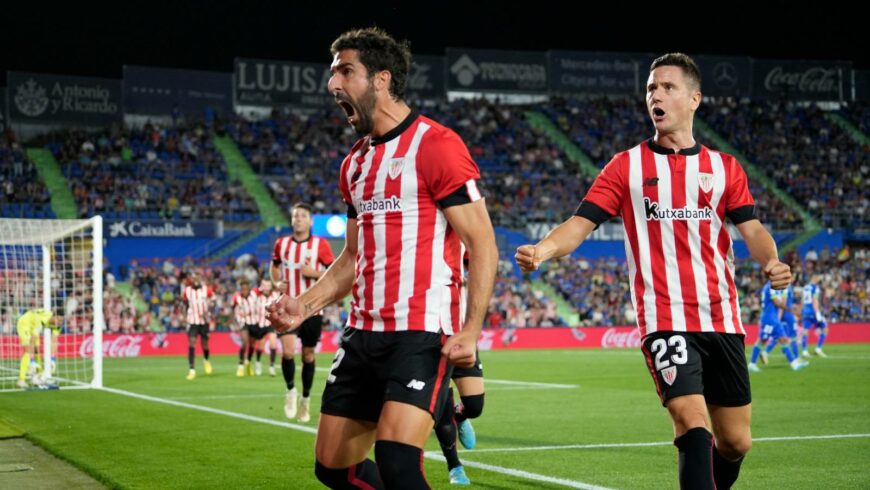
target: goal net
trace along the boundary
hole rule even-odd
[[[95,217],[84,220],[49,220],[0,218],[0,391],[53,387],[102,387],[102,332],[104,328],[102,270],[102,217]],[[35,310],[44,318],[46,309],[52,313],[52,325],[43,327],[43,323],[32,315],[22,321],[26,313]],[[30,361],[22,359],[25,353],[30,354]]]

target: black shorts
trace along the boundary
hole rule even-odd
[[[385,332],[364,331],[346,327],[328,377],[322,400],[321,413],[354,419],[378,422],[383,405],[387,400],[410,404],[429,412],[435,421],[439,418],[443,409],[452,369],[440,353],[445,337],[439,333],[417,331]]]
[[[287,332],[279,334],[279,337],[287,335],[298,335],[301,341],[303,347],[316,347],[321,338],[323,317],[319,315],[315,315],[304,321],[297,329],[292,332]]]
[[[704,396],[707,404],[729,407],[745,406],[751,402],[750,382],[746,363],[743,335],[703,332],[659,332],[648,335],[643,341],[642,348],[648,368],[652,376],[663,405],[669,400],[684,395],[699,394]]]
[[[479,353],[479,351],[476,351],[475,363],[472,367],[468,368],[454,367],[452,377],[452,379],[456,379],[468,377],[483,377],[482,364]]]
[[[188,326],[187,333],[189,338],[195,339],[197,335],[202,337],[203,341],[208,341],[209,334],[209,330],[208,325],[204,324],[194,325],[196,324],[192,324]]]
[[[257,325],[246,325],[245,327],[249,332],[252,339],[259,340],[265,337],[269,333],[274,331],[273,327],[269,326],[265,327]]]

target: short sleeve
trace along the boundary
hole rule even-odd
[[[418,156],[418,170],[422,175],[435,201],[440,201],[452,194],[458,189],[480,178],[480,173],[478,167],[471,157],[466,146],[456,133],[446,128],[432,128],[424,137],[420,145]]]

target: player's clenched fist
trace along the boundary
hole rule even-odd
[[[279,333],[292,332],[299,328],[303,320],[303,311],[302,304],[294,298],[282,293],[276,300],[266,306],[266,316],[275,330]]]
[[[537,270],[542,260],[537,251],[537,247],[533,245],[522,245],[517,250],[515,257],[516,262],[524,272],[529,272]]]
[[[764,271],[771,283],[771,288],[779,290],[784,289],[791,283],[793,278],[791,273],[790,266],[776,259],[771,261],[764,267]]]

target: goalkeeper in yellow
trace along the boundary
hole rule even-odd
[[[40,356],[39,347],[43,328],[48,327],[52,329],[52,356],[56,356],[57,348],[57,340],[60,330],[60,323],[50,310],[40,309],[30,309],[17,320],[17,331],[23,353],[20,362],[19,377],[17,385],[20,389],[28,386],[26,380],[28,373],[32,376],[38,372]]]

